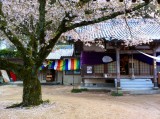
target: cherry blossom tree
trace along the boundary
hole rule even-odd
[[[139,17],[141,16],[136,14],[147,9],[151,2],[145,2],[141,0],[137,0],[137,2],[132,3],[132,0],[124,0],[122,3],[117,0],[111,0],[108,3],[107,0],[0,0],[0,39],[4,39],[6,40],[15,46],[20,55],[23,60],[23,65],[13,63],[1,58],[0,59],[0,68],[14,71],[23,81],[23,97],[22,102],[18,106],[38,105],[42,103],[42,99],[41,86],[37,76],[39,68],[58,40],[62,35],[72,31],[76,28],[79,27],[93,24],[108,20],[116,17],[135,16]],[[153,1],[152,4],[157,6],[157,1]],[[158,7],[154,13],[158,13]]]

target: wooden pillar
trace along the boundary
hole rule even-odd
[[[64,85],[64,74],[65,74],[64,71],[62,71],[62,85]],[[58,72],[58,71],[57,71]],[[57,73],[58,74],[58,73]]]
[[[86,66],[82,65],[81,68],[81,72],[82,82],[82,86],[85,86],[85,80],[84,76],[87,70],[86,71]]]
[[[120,84],[120,49],[118,48],[116,48],[116,71],[117,75],[116,73],[117,77],[117,89],[121,89]]]
[[[154,89],[158,89],[157,76],[157,68],[156,59],[153,59],[153,79],[154,85]],[[153,56],[157,57],[156,56],[156,49],[153,49]]]
[[[135,79],[134,71],[134,67],[133,56],[133,52],[132,50],[131,60],[132,64],[132,68],[131,79]]]

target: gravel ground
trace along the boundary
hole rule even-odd
[[[21,102],[22,92],[22,86],[10,85],[6,85],[4,86],[0,86],[0,119],[160,119],[160,94],[152,95],[125,95],[120,97],[116,97],[110,96],[110,94],[109,93],[101,92],[85,92],[74,94],[76,93],[72,93],[69,91],[73,88],[69,86],[42,86],[43,98],[44,100],[48,99],[50,100],[50,104],[46,104],[38,106],[39,107],[25,108],[5,109],[5,107],[9,106],[9,105]]]

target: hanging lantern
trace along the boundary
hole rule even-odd
[[[137,2],[135,1],[137,0],[132,0],[133,3]]]
[[[158,4],[160,4],[160,0],[157,0]]]
[[[119,0],[119,2],[123,2],[123,0]]]

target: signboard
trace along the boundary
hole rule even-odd
[[[91,66],[87,66],[87,74],[92,74],[93,72],[93,67]]]

